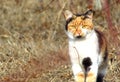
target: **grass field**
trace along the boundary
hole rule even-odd
[[[74,2],[70,3],[69,0],[0,0],[0,82],[74,82],[73,80],[73,76],[71,70],[70,62],[68,54],[68,50],[67,37],[64,31],[65,24],[65,20],[63,15],[63,11],[66,9],[72,10],[75,13],[79,13],[84,12],[87,8],[87,0],[81,1],[83,0],[74,0]],[[120,62],[119,60],[120,58],[115,55],[114,51],[114,47],[112,47],[113,43],[108,38],[109,46],[110,44],[109,53],[111,54],[112,62],[109,67],[108,73],[105,78],[105,82],[120,82]],[[110,8],[112,20],[119,34],[115,36],[119,38],[120,41],[120,5],[120,4],[117,4],[114,0],[110,0]],[[106,20],[104,14],[104,12],[100,11],[96,11],[96,13],[94,17],[94,21],[95,27],[99,29],[104,32],[107,36],[108,29]]]

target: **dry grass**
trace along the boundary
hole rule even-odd
[[[69,65],[69,59],[67,49],[67,38],[64,32],[64,27],[65,21],[63,16],[62,13],[64,9],[69,9],[73,11],[75,13],[79,13],[85,11],[87,6],[86,1],[88,0],[82,1],[74,0],[74,2],[70,3],[69,0],[63,1],[65,0],[0,0],[0,82],[59,82],[73,82],[73,79],[71,70]],[[120,75],[118,74],[119,70],[117,69],[120,64],[118,60],[111,65],[113,68],[109,70],[109,74],[106,78],[107,82],[119,82]],[[112,4],[111,10],[112,18],[116,28],[118,29],[118,33],[119,33],[120,19],[119,20],[120,12],[120,4],[115,4],[115,2],[111,0],[111,6]],[[107,24],[104,18],[104,14],[102,12],[98,11],[97,12],[94,21],[96,28],[98,28],[105,32],[107,32]],[[114,74],[115,79],[116,80],[110,79]],[[111,53],[114,53],[113,50],[110,50]],[[112,43],[108,43],[111,45],[112,47]],[[112,72],[112,71],[116,71],[117,70],[117,72]],[[120,39],[120,36],[117,37]]]

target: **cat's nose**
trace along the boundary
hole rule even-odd
[[[80,35],[78,36],[75,37],[77,38],[81,38],[83,36]]]

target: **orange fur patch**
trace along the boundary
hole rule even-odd
[[[84,78],[84,73],[80,73],[76,75],[79,77]]]
[[[77,74],[75,78],[76,82],[84,82],[85,77],[84,79],[84,73],[82,71],[81,73]]]
[[[86,82],[96,82],[96,78],[93,72],[88,72],[86,79]]]
[[[90,72],[88,72],[87,77],[95,76],[94,75],[94,73]]]
[[[68,25],[68,31],[72,32],[74,36],[75,34],[75,36],[77,35],[81,35],[81,36],[85,34],[81,31],[83,30],[81,29],[84,28],[91,30],[93,29],[93,26],[92,19],[88,18],[84,19],[82,18],[84,17],[80,16],[78,17],[77,17],[71,21]],[[83,27],[81,28],[79,27]]]

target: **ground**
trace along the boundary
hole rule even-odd
[[[64,9],[68,9],[75,13],[79,13],[84,12],[87,8],[87,0],[82,1],[74,0],[74,2],[69,0],[0,0],[0,82],[74,82],[73,75],[71,70],[71,66],[68,53],[68,43],[67,37],[64,31],[65,24],[65,20],[63,15]],[[99,29],[104,33],[107,38],[107,39],[109,46],[109,50],[110,58],[108,71],[106,77],[104,78],[104,82],[120,82],[120,73],[119,75],[120,69],[120,60],[119,62],[120,57],[113,51],[116,51],[111,41],[108,37],[108,28],[104,13],[102,10],[95,10],[96,12],[94,18],[94,22],[95,28]],[[115,2],[117,1],[110,0],[110,8],[112,20],[114,24],[114,26],[117,30],[117,35],[114,37],[117,37],[120,41],[120,29],[119,31],[120,21],[119,17],[120,15],[120,4]]]

